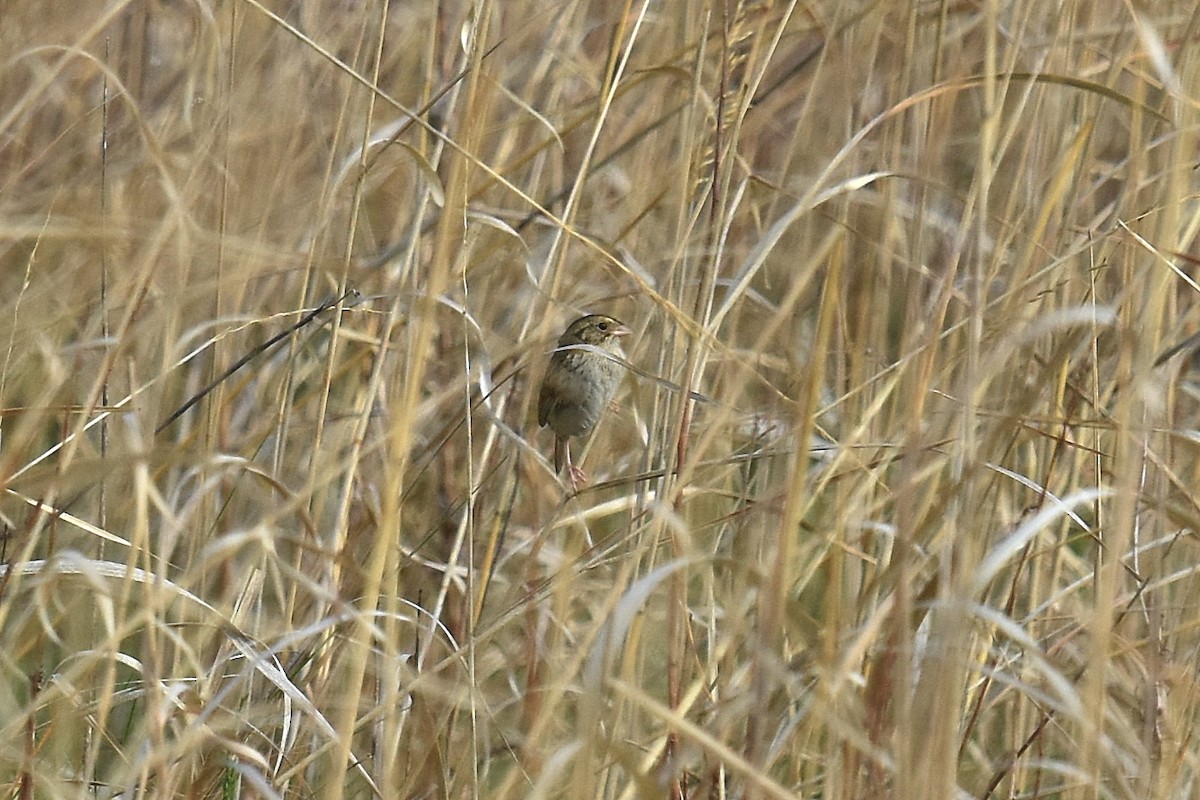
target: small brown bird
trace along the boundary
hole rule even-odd
[[[605,354],[623,355],[619,340],[632,331],[613,317],[597,314],[582,317],[571,323],[559,339],[542,382],[538,403],[539,426],[549,426],[555,435],[554,463],[556,471],[560,471],[565,460],[572,485],[576,487],[587,479],[583,472],[571,463],[568,439],[586,435],[594,428],[619,386],[624,367]]]

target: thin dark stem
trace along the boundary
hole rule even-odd
[[[168,416],[155,430],[156,435],[160,433],[228,378],[260,354],[270,349],[290,335],[308,324],[320,314],[338,305],[350,297],[359,298],[358,292],[352,289],[339,297],[326,301],[305,315],[293,325],[250,351]]]

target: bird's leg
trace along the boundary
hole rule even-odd
[[[556,470],[561,470],[564,460],[566,465],[569,479],[574,490],[578,491],[580,484],[586,484],[588,480],[587,476],[583,469],[572,464],[568,439],[556,437],[555,446],[555,462]]]

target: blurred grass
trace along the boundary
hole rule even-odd
[[[6,797],[450,797],[1189,798],[1197,782],[1197,403],[1189,354],[1153,368],[1154,356],[1196,330],[1198,29],[1195,4],[747,2],[715,4],[270,2],[8,3],[0,36],[0,459],[5,571],[0,581],[0,781]],[[567,321],[600,310],[630,323],[630,376],[583,457],[594,483],[576,496],[551,471],[531,407],[547,352]],[[161,422],[246,354],[349,289],[358,293],[252,360],[157,434]]]

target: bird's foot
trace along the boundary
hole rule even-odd
[[[567,464],[568,476],[573,489],[577,491],[581,485],[586,485],[588,482],[588,477],[583,469],[572,464]]]

